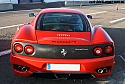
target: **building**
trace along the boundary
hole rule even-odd
[[[41,2],[56,2],[61,1],[70,3],[68,2],[73,3],[77,2],[75,3],[80,2],[86,2],[86,1],[90,3],[124,3],[125,1],[125,0],[0,0],[0,3],[10,3],[14,4],[27,3]]]
[[[26,3],[39,2],[43,2],[45,0],[0,0],[0,3],[10,3],[15,4]]]
[[[45,0],[18,0],[18,3],[26,3],[39,2],[43,2]]]

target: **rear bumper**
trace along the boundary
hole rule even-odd
[[[55,73],[66,74],[84,74],[88,73],[94,77],[96,78],[100,78],[104,77],[109,76],[113,68],[115,62],[114,61],[114,56],[110,56],[101,58],[87,59],[75,59],[77,60],[73,59],[48,59],[38,58],[23,56],[15,54],[13,54],[11,53],[10,61],[11,61],[12,68],[14,73],[21,76],[33,76],[33,74],[42,74],[40,75],[47,73],[51,73],[55,75]],[[46,66],[48,63],[53,64],[80,64],[80,70],[78,71],[69,71],[49,70],[49,72],[46,68]],[[103,68],[107,67],[108,69],[109,70],[105,73],[101,74],[97,73],[97,69]],[[16,65],[17,66],[23,66],[28,67],[28,70],[26,71],[21,71],[17,69],[18,68],[14,66]],[[44,79],[44,74],[43,77]]]

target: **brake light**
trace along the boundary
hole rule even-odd
[[[106,46],[104,49],[104,53],[107,54],[113,53],[112,52],[113,50],[111,46]]]
[[[99,56],[102,54],[102,48],[101,47],[97,47],[95,48],[94,49],[94,55]]]
[[[14,45],[14,49],[17,53],[21,53],[23,50],[23,46],[21,44],[17,43]]]
[[[34,47],[30,45],[26,45],[24,49],[25,53],[29,55],[29,54],[33,54],[34,50]]]

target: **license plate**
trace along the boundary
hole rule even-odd
[[[67,71],[80,71],[80,64],[47,64],[47,70],[54,70]]]

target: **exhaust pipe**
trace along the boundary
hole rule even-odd
[[[26,67],[22,67],[22,71],[27,72],[28,71]]]
[[[109,69],[105,68],[104,67],[103,72],[108,72],[108,70]]]
[[[98,72],[100,74],[104,73],[103,72],[103,69],[98,69],[97,73]]]
[[[15,70],[23,72],[28,72],[26,71],[30,70],[30,67],[22,66],[23,65],[18,65],[14,64],[13,66]]]
[[[18,70],[25,72],[29,71],[28,70],[26,67],[22,66],[18,66]]]
[[[102,74],[103,73],[107,73],[108,72],[108,68],[101,68],[97,70],[97,73]]]
[[[22,66],[18,66],[18,70],[22,70]]]

